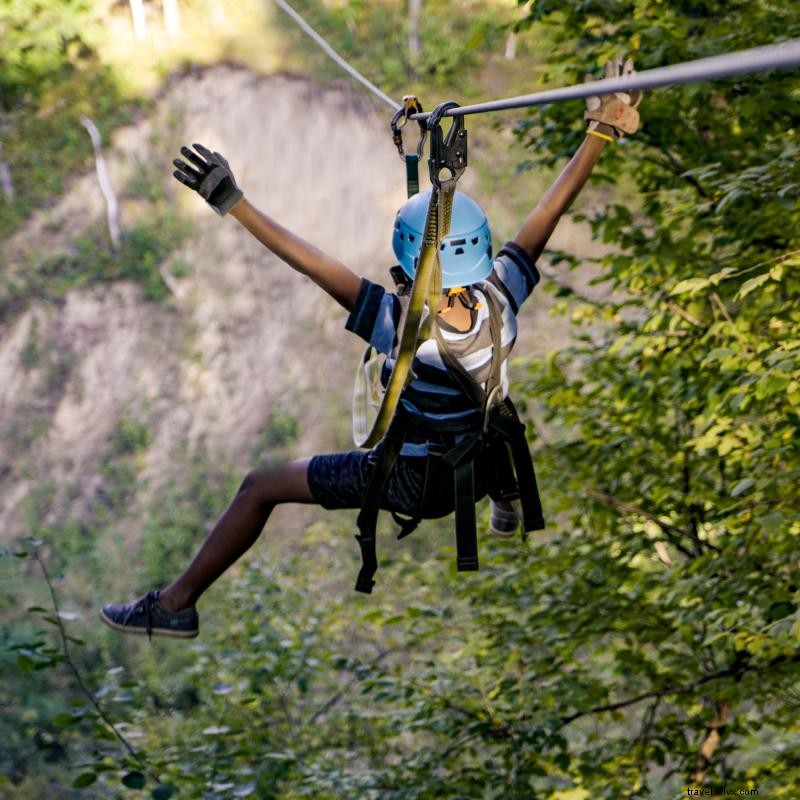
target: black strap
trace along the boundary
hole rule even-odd
[[[525,426],[520,420],[514,404],[509,398],[505,398],[499,408],[490,417],[488,431],[495,438],[495,447],[503,446],[506,453],[506,464],[509,457],[513,465],[513,471],[516,475],[516,490],[522,506],[523,516],[523,532],[545,529],[542,505],[532,460],[525,433]],[[511,495],[505,499],[517,499]],[[498,460],[502,462],[502,452]],[[497,461],[494,469],[498,471]]]
[[[407,429],[405,414],[399,408],[382,441],[382,445],[368,482],[360,512],[357,519],[358,533],[355,537],[361,549],[362,565],[357,578],[355,589],[360,592],[370,594],[374,585],[374,576],[377,570],[376,537],[377,520],[381,501],[385,493],[386,485],[397,460]]]
[[[462,571],[479,570],[475,503],[475,493],[474,470],[475,460],[481,450],[483,443],[483,433],[479,432],[469,435],[443,456],[443,462],[453,470],[454,478],[456,526],[457,570]]]
[[[415,531],[421,521],[421,517],[406,517],[394,511],[390,511],[393,520],[397,523],[400,528],[397,535],[397,539],[401,540]]]
[[[419,174],[418,167],[419,157],[414,154],[406,154],[404,157],[406,168],[406,180],[408,197],[410,198],[419,192]]]

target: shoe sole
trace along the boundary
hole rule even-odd
[[[100,616],[102,621],[113,629],[126,633],[134,635],[147,635],[147,630],[143,628],[134,627],[122,625],[114,621],[110,618],[101,609]],[[189,631],[183,631],[160,628],[151,628],[151,634],[153,635],[187,639],[188,638],[194,638],[198,636],[199,630]]]

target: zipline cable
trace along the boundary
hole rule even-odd
[[[322,36],[315,31],[285,0],[275,0],[278,6],[292,18],[327,54],[343,69],[396,111],[402,108],[402,104],[397,103],[389,97],[354,68],[329,45]]]
[[[703,58],[639,72],[617,78],[610,78],[493,101],[460,107],[443,112],[445,116],[464,115],[532,106],[583,98],[602,93],[624,92],[691,83],[765,71],[800,67],[800,38],[779,43]],[[342,57],[284,0],[274,1],[341,67],[396,111],[404,107],[389,97],[362,75]],[[407,119],[424,120],[430,116],[430,112],[409,114]]]
[[[463,115],[539,105],[587,97],[592,95],[648,89],[670,85],[684,84],[764,71],[800,67],[800,38],[779,43],[690,61],[634,73],[623,77],[602,79],[576,85],[468,106],[462,106],[445,112],[444,116]],[[417,120],[427,118],[427,113],[410,114],[409,119]]]

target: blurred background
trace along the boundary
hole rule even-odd
[[[694,786],[794,799],[800,790],[799,454],[800,398],[798,74],[790,71],[658,90],[644,97],[640,132],[606,149],[589,185],[559,226],[540,265],[544,280],[521,313],[511,392],[525,412],[549,528],[526,542],[490,539],[487,504],[480,504],[482,572],[455,573],[452,519],[426,523],[400,543],[389,519],[380,524],[378,586],[369,598],[351,591],[359,563],[354,514],[287,505],[274,511],[261,542],[202,598],[200,638],[191,643],[121,637],[100,624],[98,608],[165,584],[183,568],[252,466],[352,447],[349,397],[362,343],[345,331],[343,309],[170,177],[179,146],[197,141],[225,155],[248,198],[266,213],[367,277],[390,287],[391,225],[405,197],[405,169],[390,138],[390,109],[350,79],[269,0],[11,0],[0,12],[0,798],[525,798],[563,800],[678,797]],[[342,55],[393,98],[416,93],[427,111],[448,98],[466,105],[582,81],[620,51],[645,69],[799,37],[800,23],[791,3],[514,0],[297,0],[295,7]],[[583,138],[582,101],[468,117],[470,165],[461,184],[488,212],[497,250],[516,230]]]

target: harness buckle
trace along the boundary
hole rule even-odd
[[[443,134],[440,123],[445,112],[460,105],[453,101],[446,101],[435,108],[427,121],[427,127],[431,134],[429,166],[431,183],[439,189],[448,181],[456,183],[467,167],[467,131],[464,126],[463,115],[454,115],[451,126],[446,136]],[[443,181],[440,177],[442,170],[447,170],[451,176]]]
[[[492,410],[499,407],[503,399],[502,394],[503,386],[499,383],[493,387],[486,399],[484,410],[484,417],[482,430],[484,434],[488,432]]]

